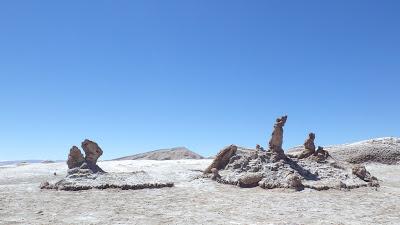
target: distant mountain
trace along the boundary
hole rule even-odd
[[[392,137],[385,137],[383,138],[377,138],[353,143],[329,146],[323,146],[325,150],[326,150],[336,159],[353,163],[376,162],[388,164],[394,164],[400,162],[400,138]],[[294,154],[298,153],[304,149],[303,145],[288,150],[288,154]],[[318,142],[315,143],[318,145]]]
[[[24,164],[41,163],[48,163],[61,162],[61,160],[52,161],[50,160],[15,160],[11,161],[0,161],[0,166],[14,165],[19,164]]]
[[[203,159],[204,157],[190,150],[185,147],[174,147],[176,148],[165,149],[161,149],[147,152],[133,155],[119,158],[113,160],[169,160],[190,159]]]

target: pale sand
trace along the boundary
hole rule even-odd
[[[259,188],[243,189],[233,186],[220,184],[206,179],[192,179],[201,173],[195,170],[203,170],[210,164],[210,160],[145,161],[113,161],[99,162],[100,166],[108,172],[130,172],[143,170],[154,176],[175,182],[175,187],[171,188],[136,190],[93,190],[74,192],[43,190],[38,189],[39,183],[46,180],[53,181],[65,176],[67,167],[65,163],[23,165],[16,167],[0,167],[0,224],[10,225],[15,224],[360,224],[364,225],[373,224],[400,224],[400,165],[388,165],[372,164],[367,166],[371,173],[381,179],[381,187],[376,191],[370,188],[364,188],[347,191],[330,190],[321,192],[309,190],[294,192],[286,190],[266,190]],[[52,172],[57,172],[56,178]]]

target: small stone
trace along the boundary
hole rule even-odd
[[[49,187],[50,185],[48,181],[44,181],[46,182],[42,182],[40,185],[40,189],[45,189]]]
[[[261,173],[244,173],[239,179],[238,185],[241,187],[255,187],[259,185],[258,183],[261,181],[263,177]]]
[[[286,179],[287,181],[288,186],[291,188],[293,188],[297,190],[302,190],[304,189],[304,185],[302,184],[301,180],[297,175],[291,174],[289,175],[288,175]]]

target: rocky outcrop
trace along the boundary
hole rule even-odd
[[[314,133],[310,133],[304,144],[304,149],[300,155],[298,157],[299,159],[306,158],[314,154],[316,149],[314,142],[315,138],[315,134]]]
[[[263,177],[262,173],[259,173],[249,172],[247,173],[243,173],[238,180],[238,186],[246,188],[255,187],[259,185],[259,183]]]
[[[276,123],[275,123],[273,132],[272,133],[271,138],[269,142],[269,150],[272,154],[272,160],[277,161],[283,159],[287,158],[286,157],[282,148],[283,140],[283,132],[284,132],[283,128],[287,120],[287,116],[286,115],[276,119]]]
[[[287,182],[287,186],[290,188],[292,188],[296,190],[302,190],[304,189],[304,185],[303,185],[301,180],[299,176],[292,174],[291,174],[287,176],[286,180]]]
[[[214,180],[219,180],[221,177],[218,171],[218,169],[214,168],[211,169],[212,174],[211,179]]]
[[[102,149],[98,146],[98,144],[94,142],[87,139],[86,139],[82,142],[81,146],[85,153],[85,158],[86,162],[93,164],[96,164],[98,159],[103,153]]]
[[[369,178],[364,178],[364,171],[349,173],[352,169],[347,163],[336,162],[332,159],[328,160],[317,160],[313,156],[303,159],[291,158],[287,158],[283,160],[275,161],[271,158],[272,154],[266,152],[246,151],[242,151],[237,153],[231,157],[228,164],[225,168],[218,171],[220,176],[217,181],[224,184],[236,185],[242,187],[253,187],[258,186],[266,189],[285,188],[297,190],[301,190],[308,188],[317,190],[340,189],[350,189],[369,186],[376,186],[378,181],[372,184]]]
[[[69,169],[66,177],[54,183],[44,182],[40,184],[40,189],[50,189],[68,191],[76,191],[94,189],[107,189],[111,188],[113,189],[132,190],[150,188],[150,189],[155,188],[174,187],[174,183],[169,181],[159,179],[150,175],[144,171],[135,171],[128,173],[105,173],[97,164],[98,159],[103,153],[103,152],[97,143],[86,139],[82,143],[82,147],[85,153],[85,158],[77,146],[73,146],[70,151],[67,162]]]
[[[82,143],[82,147],[85,153],[85,158],[78,147],[74,146],[70,149],[70,152],[68,156],[67,164],[69,169],[68,174],[75,173],[79,173],[88,171],[92,173],[104,173],[104,171],[97,165],[97,161],[99,157],[104,153],[99,146],[95,142],[85,139]]]
[[[79,148],[75,146],[73,146],[70,150],[68,157],[67,164],[69,169],[76,168],[76,167],[80,167],[85,161],[85,159],[81,152]]]
[[[400,161],[400,138],[396,137],[385,137],[383,138],[377,138],[353,143],[336,145],[330,146],[324,146],[324,150],[328,151],[330,156],[336,160],[346,162],[353,164],[360,164],[368,162],[387,164],[398,164]],[[304,146],[299,146],[288,150],[287,155],[291,155],[292,157],[296,157],[298,155],[304,150]]]
[[[352,169],[352,173],[361,179],[369,183],[370,186],[374,186],[375,187],[379,186],[379,184],[377,178],[371,175],[363,165],[354,165]]]
[[[62,191],[77,191],[95,189],[116,189],[127,190],[150,189],[158,188],[173,187],[175,183],[166,181],[158,180],[154,178],[145,172],[141,171],[130,173],[92,173],[88,171],[81,170],[79,173],[74,173],[69,175],[63,179],[55,183],[43,182],[40,186],[41,189],[50,189]]]
[[[304,144],[305,151],[302,157],[294,157],[288,158],[283,152],[282,146],[283,140],[283,128],[287,119],[287,115],[277,119],[271,139],[269,143],[269,151],[261,151],[258,145],[256,150],[237,150],[238,148],[232,145],[222,150],[210,166],[205,171],[205,173],[215,172],[213,168],[218,170],[218,179],[215,181],[225,184],[237,185],[241,187],[253,187],[258,186],[266,189],[285,188],[300,190],[307,188],[318,190],[339,189],[350,189],[369,186],[379,187],[378,180],[369,175],[364,167],[353,168],[353,173],[348,172],[352,170],[348,164],[336,161],[330,156],[328,161],[329,153],[320,146],[316,151],[314,142],[315,136],[312,132]]]
[[[213,168],[215,168],[218,170],[224,169],[227,164],[228,164],[231,157],[235,154],[237,150],[237,146],[233,145],[231,145],[221,150],[217,155],[211,164],[204,172],[205,173],[211,173]]]

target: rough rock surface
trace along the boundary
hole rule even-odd
[[[68,174],[75,173],[80,173],[79,169],[84,171],[88,170],[92,173],[106,173],[97,165],[97,161],[100,156],[101,156],[103,152],[99,146],[94,142],[87,139],[85,139],[82,143],[82,148],[83,148],[85,152],[85,156],[84,158],[82,154],[78,147],[74,146],[70,149],[70,152],[68,157],[67,164],[69,169]]]
[[[217,180],[221,178],[221,176],[219,174],[218,170],[216,168],[212,168],[211,170],[212,174],[211,179],[213,180]]]
[[[221,150],[217,155],[211,164],[204,172],[205,174],[207,173],[211,173],[213,168],[215,168],[218,170],[225,168],[225,167],[229,162],[230,158],[235,154],[237,150],[237,146],[233,145],[231,145]]]
[[[116,160],[170,160],[191,159],[203,159],[204,157],[192,151],[185,147],[176,147],[174,148],[167,149],[163,149],[147,152],[138,154],[130,156],[123,157],[115,159]]]
[[[377,178],[371,175],[363,165],[354,165],[352,169],[352,173],[361,179],[369,183],[370,186],[379,187],[379,184]]]
[[[164,181],[155,179],[143,171],[139,171],[130,173],[103,173],[105,174],[97,173],[95,174],[90,172],[89,170],[79,170],[79,172],[70,174],[65,178],[51,185],[49,182],[43,182],[40,186],[41,189],[51,189],[69,191],[74,191],[94,189],[107,189],[109,188],[127,190],[133,190],[149,188],[155,188],[172,187],[174,184],[171,182]]]
[[[241,187],[256,187],[263,177],[261,173],[248,172],[248,173],[241,174],[241,175],[238,180],[238,185]]]
[[[400,162],[400,138],[394,137],[386,137],[384,138],[379,138],[348,144],[335,145],[326,147],[324,147],[324,150],[327,150],[331,156],[335,159],[339,161],[344,161],[349,163],[358,164],[369,162],[374,162],[388,164],[395,164]],[[288,150],[289,155],[296,155],[300,154],[303,149],[303,146],[299,146]]]
[[[76,145],[71,148],[67,163],[69,168],[66,177],[54,183],[44,182],[40,184],[40,189],[52,189],[70,191],[75,191],[93,189],[106,189],[110,188],[127,190],[128,189],[136,189],[155,188],[170,187],[174,186],[173,182],[162,181],[155,179],[147,173],[143,171],[138,171],[130,173],[106,173],[96,164],[98,159],[102,154],[103,152],[97,143],[86,139],[82,143],[82,147],[85,152],[85,159]]]
[[[287,120],[287,116],[283,116],[281,117],[276,119],[276,122],[274,126],[274,129],[271,136],[269,143],[269,151],[273,153],[272,154],[271,159],[274,161],[278,161],[278,160],[286,158],[286,157],[282,148],[283,140],[283,132],[284,132],[283,128]]]
[[[73,146],[70,150],[70,152],[68,156],[67,164],[69,169],[76,168],[76,167],[80,167],[85,161],[85,159],[81,152],[79,148],[75,146]]]
[[[322,161],[317,157],[312,157],[301,159],[296,159],[286,158],[276,162],[270,158],[272,154],[268,152],[250,151],[241,151],[231,156],[227,165],[218,172],[222,177],[216,181],[227,184],[237,185],[241,187],[250,187],[259,186],[266,189],[283,188],[289,188],[299,190],[306,188],[318,190],[339,189],[350,189],[369,186],[370,181],[361,179],[356,175],[352,173],[352,168],[349,164],[337,162],[331,159]]]
[[[308,138],[306,140],[304,144],[304,149],[298,157],[299,159],[306,158],[314,154],[316,149],[314,142],[315,138],[315,134],[314,133],[310,133]]]
[[[81,146],[85,153],[85,158],[86,162],[93,164],[96,164],[98,159],[103,153],[102,149],[98,146],[98,144],[94,142],[87,139],[86,139],[82,142]]]

